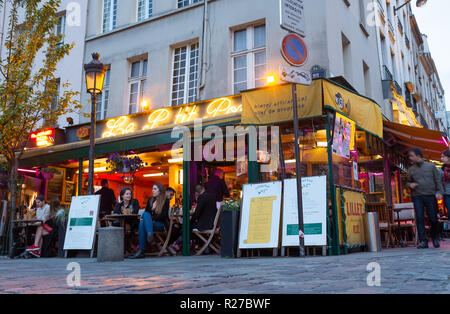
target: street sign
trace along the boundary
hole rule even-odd
[[[289,34],[284,37],[282,42],[282,46],[281,48],[283,57],[285,58],[288,63],[294,66],[299,66],[303,65],[306,61],[308,56],[306,44],[304,42],[301,37],[295,34]]]
[[[305,28],[304,11],[304,7],[303,0],[280,0],[280,26],[285,29],[292,32],[305,36]]]
[[[292,67],[281,65],[280,64],[279,71],[279,75],[280,79],[286,82],[294,83],[304,85],[308,85],[308,86],[312,84],[312,79],[311,74],[310,72],[296,67]]]

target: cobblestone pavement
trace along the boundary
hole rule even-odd
[[[217,256],[148,258],[141,260],[129,260],[113,263],[99,263],[94,259],[44,259],[12,260],[0,257],[0,293],[98,293],[205,294],[217,293],[224,294],[267,294],[338,293],[374,294],[419,293],[450,293],[450,240],[442,242],[442,249],[417,250],[413,248],[384,250],[378,253],[357,253],[344,256],[320,257],[309,257],[302,259],[295,257],[223,259]],[[80,263],[81,271],[81,286],[72,288],[67,285],[67,278],[70,272],[66,266],[72,262]],[[381,266],[381,286],[368,287],[367,280],[370,272],[366,266],[374,261]]]

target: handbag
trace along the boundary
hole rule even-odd
[[[46,231],[50,233],[52,232],[53,228],[49,226],[49,225],[44,222],[43,221],[42,226]]]

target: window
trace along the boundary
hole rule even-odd
[[[147,68],[148,60],[146,59],[132,62],[130,71],[129,86],[129,114],[133,114],[139,112],[141,103],[144,99],[144,95],[146,86]]]
[[[194,102],[197,100],[198,70],[199,43],[191,44],[190,45],[174,49],[173,66],[172,86],[171,97],[171,104],[174,106]]]
[[[178,8],[180,8],[196,3],[200,2],[202,0],[177,0],[178,2]]]
[[[151,17],[152,15],[153,7],[152,9],[153,0],[137,0],[137,21],[139,22]]]
[[[109,103],[110,85],[111,74],[110,73],[110,68],[108,68],[105,74],[104,85],[102,94],[98,94],[96,113],[96,118],[97,120],[101,120],[105,119],[107,115],[107,111]]]
[[[60,45],[64,43],[65,27],[66,19],[65,14],[58,17],[58,23],[55,28],[55,34],[58,36],[62,36],[61,40],[58,43],[58,45]]]
[[[117,18],[117,0],[103,0],[103,14],[102,32],[107,32],[112,30],[116,28]]]
[[[266,67],[266,30],[265,25],[258,25],[256,26],[251,26],[245,29],[234,31],[233,36],[233,51],[231,55],[232,59],[233,73],[233,90],[235,94],[239,93],[243,90],[253,88],[261,87],[265,85]]]

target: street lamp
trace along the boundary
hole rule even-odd
[[[413,0],[410,0],[404,3],[404,4],[397,8],[394,5],[394,13],[396,16],[396,12],[402,8],[406,5],[408,4]],[[416,2],[416,6],[419,7],[420,7],[424,6],[427,2],[427,0],[417,0]]]
[[[89,63],[84,65],[87,92],[91,94],[91,118],[90,137],[89,158],[88,181],[88,188],[87,195],[93,195],[93,184],[95,148],[95,141],[96,119],[96,108],[97,96],[102,93],[106,69],[105,67],[99,60],[100,55],[97,53],[93,53],[92,56],[93,60]]]

